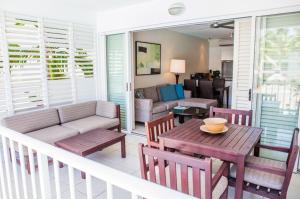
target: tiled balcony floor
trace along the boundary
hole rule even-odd
[[[87,157],[88,158],[114,168],[135,176],[140,176],[139,165],[138,153],[137,149],[138,143],[145,143],[147,139],[143,136],[135,135],[126,135],[126,143],[127,157],[123,159],[121,156],[120,148],[120,144],[116,144],[102,151],[93,154]],[[60,198],[65,199],[70,198],[69,188],[68,169],[66,165],[65,167],[60,169],[60,180],[62,197]],[[82,199],[86,198],[86,184],[84,179],[81,179],[80,171],[76,171],[75,174],[76,199]],[[295,199],[299,198],[300,192],[300,174],[293,174],[292,180],[289,190],[287,199]],[[92,179],[93,187],[93,197],[96,199],[102,199],[106,198],[106,183],[100,180]],[[114,186],[114,198],[121,199],[131,199],[131,194],[124,190]],[[53,165],[50,165],[50,174],[52,198],[56,198],[55,193]],[[244,199],[251,199],[262,198],[252,194],[244,193]],[[233,198],[234,190],[233,188],[229,188],[229,198]],[[32,197],[31,185],[28,188],[30,194],[29,198],[33,198]],[[27,174],[28,180],[31,177]],[[37,180],[38,182],[38,176],[36,176]]]

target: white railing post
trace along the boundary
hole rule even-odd
[[[18,144],[19,155],[20,163],[21,171],[22,181],[23,187],[24,199],[28,199],[28,194],[27,185],[25,166],[24,154],[24,150],[23,146],[19,143]]]
[[[107,182],[107,199],[113,199],[113,185],[111,183]]]
[[[69,165],[68,166],[69,181],[70,189],[70,197],[71,199],[75,199],[75,186],[74,179],[75,181],[74,176],[74,168]]]
[[[11,174],[8,153],[7,138],[3,136],[2,137],[2,142],[4,157],[5,167],[7,182],[6,180],[8,189],[9,197],[11,199],[13,199],[12,184],[11,178]]]
[[[53,161],[54,167],[54,177],[55,183],[56,195],[56,199],[61,199],[61,195],[60,182],[59,169],[59,165],[58,161],[54,159]]]
[[[47,156],[42,154],[39,152],[37,152],[38,166],[40,182],[41,189],[41,193],[42,199],[51,199],[50,182],[49,176],[48,163],[48,158]]]
[[[1,190],[1,197],[5,199],[6,198],[8,198],[7,194],[6,185],[5,187],[6,183],[4,175],[4,169],[3,160],[4,162],[3,156],[1,151],[0,153],[0,179],[2,192]]]
[[[87,199],[91,199],[93,198],[92,187],[92,180],[91,175],[86,173],[86,189],[87,193],[86,191],[87,195]]]
[[[31,179],[32,189],[33,199],[37,199],[37,190],[35,170],[35,164],[34,157],[32,149],[28,148],[28,151],[29,165]]]

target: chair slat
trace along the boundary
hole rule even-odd
[[[201,185],[200,170],[197,168],[193,168],[193,195],[196,197],[200,198],[201,192]]]
[[[149,160],[148,158],[149,164],[149,171],[150,171],[149,173],[150,177],[150,181],[156,183],[156,177],[155,168],[155,164],[153,156],[148,156]]]
[[[177,178],[176,167],[176,163],[171,161],[169,163],[170,180],[170,185],[171,189],[177,190]]]
[[[181,188],[182,192],[187,193],[188,193],[188,166],[186,165],[181,165]]]
[[[160,184],[164,186],[166,186],[166,178],[165,165],[165,161],[163,159],[159,158],[158,159],[159,172],[160,180]]]

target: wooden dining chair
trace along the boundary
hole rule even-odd
[[[220,117],[224,118],[228,120],[228,123],[234,124],[238,124],[242,125],[251,126],[252,124],[252,110],[246,111],[246,110],[228,109],[224,108],[210,107],[210,117]]]
[[[174,115],[173,113],[169,113],[169,114],[165,116],[152,121],[147,122],[145,123],[147,138],[147,142],[148,146],[156,148],[159,148],[159,141],[158,136],[165,132],[170,130],[174,128],[175,126],[174,119]]]
[[[196,80],[194,79],[184,79],[184,90],[188,90],[192,92],[192,93],[191,97],[195,98],[198,97],[197,91]]]
[[[228,188],[228,182],[227,178],[228,172],[228,163],[223,163],[220,168],[212,178],[212,161],[210,158],[202,159],[195,158],[193,157],[152,148],[139,143],[139,154],[141,173],[142,178],[150,181],[193,196],[200,198],[210,199],[213,198],[227,198]],[[157,160],[158,164],[155,164]]]
[[[267,198],[277,199],[284,199],[286,198],[289,185],[299,149],[298,142],[298,138],[299,130],[297,127],[294,131],[291,143],[289,148],[271,146],[259,144],[258,147],[270,150],[287,153],[288,155],[286,161],[278,161],[261,157],[250,156],[246,159],[244,179],[246,183],[244,186],[244,190]],[[235,186],[235,183],[242,183],[240,182],[235,182],[236,170],[235,164],[231,169],[230,174],[230,186]]]

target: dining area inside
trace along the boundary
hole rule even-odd
[[[299,129],[295,127],[291,134],[291,138],[289,141],[289,147],[285,147],[266,144],[262,139],[265,128],[253,126],[253,114],[252,110],[244,110],[210,107],[207,119],[192,118],[181,124],[176,124],[174,114],[171,112],[167,115],[145,123],[146,134],[147,138],[147,144],[140,144],[138,148],[139,152],[140,171],[142,178],[198,198],[235,198],[240,199],[249,197],[244,197],[247,192],[252,194],[253,198],[289,198],[287,195],[293,172],[298,163],[298,154],[299,150],[298,139]],[[265,151],[272,151],[276,154],[285,154],[281,160],[275,158]],[[229,187],[233,188],[234,192],[228,193]]]

